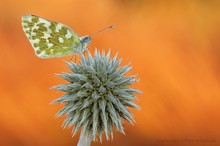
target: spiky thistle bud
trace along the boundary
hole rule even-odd
[[[139,109],[139,108],[135,103],[131,102],[137,98],[133,95],[141,92],[138,90],[128,86],[137,81],[134,76],[130,76],[126,77],[125,74],[131,70],[130,65],[126,65],[122,67],[118,67],[123,59],[118,60],[116,54],[113,59],[110,59],[110,51],[106,54],[95,51],[94,58],[88,51],[88,57],[81,55],[81,61],[77,64],[73,62],[66,62],[72,72],[68,72],[58,75],[60,77],[68,81],[70,83],[55,86],[51,89],[54,89],[66,92],[63,96],[53,101],[52,103],[65,103],[64,107],[55,115],[58,117],[65,114],[66,118],[63,123],[63,127],[69,127],[75,125],[72,131],[74,136],[78,130],[82,127],[81,134],[83,135],[87,135],[90,133],[92,135],[92,139],[95,140],[98,134],[101,142],[102,138],[102,133],[104,132],[108,141],[109,135],[113,136],[113,127],[115,126],[118,131],[124,133],[124,130],[122,122],[122,118],[123,118],[132,124],[134,121],[133,117],[131,113],[126,106],[134,108]]]

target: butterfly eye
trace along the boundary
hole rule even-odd
[[[89,36],[85,38],[85,42],[88,43],[92,42],[91,41],[91,36],[90,38]]]

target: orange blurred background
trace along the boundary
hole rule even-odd
[[[96,36],[90,46],[90,51],[93,52],[95,47],[106,50],[111,48],[112,54],[119,53],[119,57],[123,58],[123,64],[132,62],[133,67],[132,74],[138,74],[140,81],[133,86],[144,92],[138,96],[139,100],[137,104],[141,106],[141,111],[132,110],[137,123],[133,126],[125,122],[125,128],[126,136],[115,132],[113,141],[108,141],[92,143],[92,146],[164,146],[186,146],[190,145],[197,146],[220,146],[220,1],[214,0],[207,1],[203,0],[168,1],[162,0],[71,0],[56,1],[52,0],[34,0],[30,1],[16,0],[0,0],[0,6],[0,100],[0,146],[73,146],[77,143],[79,134],[72,138],[70,129],[62,130],[61,125],[64,117],[55,119],[54,115],[63,105],[48,105],[52,100],[59,97],[64,93],[49,91],[49,87],[66,82],[53,74],[69,71],[63,60],[69,60],[70,56],[62,58],[48,59],[41,59],[36,57],[32,48],[23,32],[21,25],[21,16],[25,14],[33,14],[68,25],[80,35],[90,34],[113,23],[116,24],[116,28],[105,32]]]

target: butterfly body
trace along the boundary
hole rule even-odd
[[[36,55],[41,58],[50,58],[66,56],[67,55],[80,54],[87,50],[87,46],[91,41],[91,37],[89,36],[80,36],[67,26],[61,23],[60,23],[53,21],[47,20],[43,18],[33,15],[24,15],[22,18],[22,26],[25,33],[31,44],[34,49]]]

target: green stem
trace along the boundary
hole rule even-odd
[[[92,142],[92,138],[93,138],[92,132],[86,133],[86,134],[82,132],[81,132],[79,140],[77,146],[90,146],[91,142]]]

